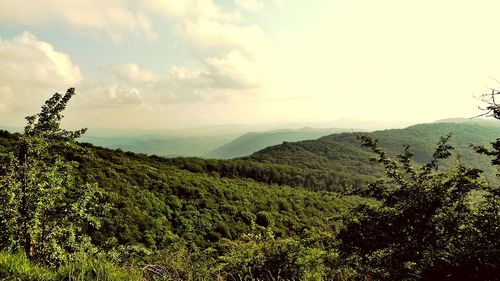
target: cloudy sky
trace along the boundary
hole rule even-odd
[[[478,113],[479,102],[473,96],[487,92],[489,87],[499,87],[500,73],[500,25],[497,14],[500,9],[499,1],[371,0],[140,0],[0,0],[0,125],[21,126],[24,115],[37,112],[43,101],[56,91],[62,92],[69,87],[76,87],[78,93],[65,114],[69,126],[163,129],[215,124],[235,124],[305,122],[319,122],[345,118],[362,120],[413,123],[426,122],[449,117],[469,117]]]

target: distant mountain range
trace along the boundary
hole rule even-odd
[[[473,151],[470,145],[487,145],[500,136],[500,122],[492,122],[488,120],[449,119],[439,121],[434,123],[414,125],[404,129],[395,129],[376,131],[369,134],[378,139],[382,147],[393,157],[402,152],[405,145],[411,145],[411,150],[415,153],[414,160],[418,163],[425,163],[430,160],[440,137],[452,133],[450,144],[455,147],[452,159],[443,161],[443,165],[449,167],[453,161],[460,161],[469,166],[481,168],[489,175],[494,175],[495,172],[490,163],[490,159]],[[360,141],[355,137],[363,133],[341,133],[322,137],[316,140],[309,140],[297,142],[288,142],[278,145],[265,148],[243,159],[265,163],[282,164],[300,168],[325,170],[353,176],[360,175],[374,175],[373,165],[366,161],[371,154],[365,149],[360,146]]]
[[[487,126],[500,127],[500,123],[499,120],[495,119],[487,118],[446,118],[448,119],[444,119],[438,120],[432,123],[459,123],[459,124],[463,123],[470,124],[475,124],[483,126]]]
[[[246,156],[261,149],[287,141],[291,142],[314,139],[334,133],[356,131],[364,131],[378,128],[391,127],[398,127],[402,125],[396,122],[388,123],[343,119],[327,122],[292,123],[282,124],[232,124],[204,126],[161,131],[156,130],[132,130],[97,128],[93,128],[83,137],[82,141],[109,148],[155,155],[173,157],[177,156],[227,159]]]
[[[247,156],[267,147],[289,142],[294,142],[306,140],[313,140],[327,135],[345,132],[364,131],[368,128],[376,128],[383,127],[381,123],[351,120],[337,120],[337,121],[318,123],[293,123],[277,125],[241,125],[235,124],[211,126],[204,126],[189,128],[163,131],[153,130],[131,130],[121,129],[91,128],[81,141],[108,148],[147,154],[171,157],[196,157],[220,159],[229,159]],[[473,124],[484,126],[498,126],[497,120],[485,119],[450,118],[436,121],[431,124],[446,123]],[[15,127],[0,126],[0,128],[6,129],[12,132],[23,130]],[[297,127],[306,124],[316,127]],[[333,126],[327,128],[328,124]]]
[[[201,136],[179,136],[157,135],[145,135],[118,137],[105,137],[90,135],[82,137],[81,141],[91,143],[95,145],[101,146],[114,149],[120,149],[124,151],[129,151],[151,155],[165,156],[170,157],[184,156],[197,157],[203,157],[215,149],[225,144],[239,135]]]
[[[405,145],[411,145],[410,151],[414,153],[413,161],[418,166],[429,162],[441,136],[452,134],[449,143],[455,148],[452,152],[452,157],[438,162],[441,170],[452,167],[459,161],[469,167],[477,168],[484,171],[485,178],[496,184],[499,179],[494,175],[498,172],[491,164],[491,158],[487,156],[476,153],[471,146],[480,145],[488,145],[500,135],[500,122],[491,122],[487,120],[464,120],[452,119],[432,123],[415,125],[402,129],[393,129],[368,132],[336,133],[313,140],[307,140],[296,142],[285,141],[281,144],[265,148],[245,157],[233,159],[168,158],[161,161],[192,172],[212,174],[219,177],[240,178],[249,178],[262,183],[304,187],[313,190],[341,191],[352,188],[363,188],[384,174],[381,166],[368,160],[374,156],[372,152],[361,146],[359,136],[368,134],[379,140],[381,147],[394,159],[404,151]]]
[[[164,132],[145,131],[133,132],[121,131],[107,132],[99,129],[96,134],[91,131],[80,140],[82,141],[109,148],[161,156],[174,157],[197,157],[223,159],[228,159],[246,156],[264,148],[287,141],[291,142],[318,138],[324,136],[335,133],[353,131],[352,129],[330,128],[314,128],[282,129],[257,132],[242,133],[242,129],[257,129],[254,127],[248,126],[238,129],[232,125],[200,128],[197,132],[194,128]]]

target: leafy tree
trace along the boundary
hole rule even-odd
[[[500,120],[500,105],[496,101],[496,96],[500,94],[500,92],[496,90],[492,89],[491,93],[482,95],[481,100],[486,104],[485,108],[478,107],[485,112],[477,116],[478,117],[484,116],[493,117],[496,119]],[[492,165],[497,166],[497,169],[500,169],[500,138],[498,138],[493,142],[491,142],[491,148],[487,148],[484,146],[475,146],[474,148],[478,153],[494,157],[492,160]],[[497,170],[497,176],[500,176],[500,170]],[[498,188],[496,191],[498,196]]]
[[[378,146],[378,141],[367,136],[361,138],[365,146],[370,148],[376,155],[372,160],[382,164],[386,170],[386,177],[371,186],[382,203],[380,207],[361,206],[354,210],[345,227],[338,236],[341,242],[339,247],[343,257],[344,265],[357,271],[360,278],[371,278],[379,280],[457,280],[463,278],[470,280],[492,280],[498,276],[500,244],[498,240],[500,236],[499,207],[499,198],[492,193],[488,185],[480,179],[480,170],[467,168],[458,162],[452,170],[443,172],[439,170],[438,161],[450,156],[452,148],[447,142],[450,136],[441,138],[431,161],[419,167],[413,166],[411,162],[412,153],[407,146],[397,161],[392,159]]]
[[[62,112],[75,92],[74,88],[69,88],[64,96],[56,93],[42,107],[40,113],[26,117],[27,123],[23,133],[19,134],[15,151],[8,154],[6,163],[2,170],[0,182],[0,249],[14,251],[23,251],[29,259],[55,263],[66,260],[85,244],[89,245],[89,239],[82,234],[84,223],[88,223],[99,228],[100,222],[96,214],[99,209],[104,210],[97,203],[98,190],[96,184],[87,184],[76,187],[72,173],[75,163],[65,161],[59,153],[76,148],[75,140],[87,130],[68,131],[61,128],[60,122],[63,117]]]

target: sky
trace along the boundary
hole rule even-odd
[[[76,87],[77,94],[67,107],[65,122],[71,127],[94,127],[129,129],[166,129],[223,124],[264,124],[322,122],[340,119],[352,119],[379,122],[413,124],[454,117],[470,117],[481,113],[477,107],[482,104],[476,97],[500,86],[500,25],[496,14],[500,9],[500,1],[396,0],[165,0],[0,0],[0,125],[21,126],[26,115],[38,112],[41,104],[55,92],[63,92],[70,87]]]

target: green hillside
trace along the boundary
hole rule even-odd
[[[183,170],[171,165],[166,158],[108,149],[88,144],[82,144],[86,152],[72,151],[64,153],[66,159],[77,162],[77,182],[97,182],[105,192],[105,196],[113,207],[104,219],[103,228],[90,230],[93,240],[104,246],[112,236],[117,238],[119,244],[139,244],[148,248],[159,249],[165,248],[175,241],[181,241],[193,243],[200,247],[206,247],[222,238],[236,239],[243,234],[250,232],[253,222],[262,227],[268,227],[281,237],[290,237],[298,235],[306,228],[311,227],[325,230],[334,227],[337,223],[331,220],[331,216],[337,216],[365,200],[355,196],[342,197],[335,193],[319,193],[308,191],[302,188],[293,188],[275,185],[271,186],[250,180],[221,178],[217,175],[198,174]],[[15,143],[16,136],[4,131],[0,131],[0,153],[9,151]]]
[[[487,174],[491,175],[495,172],[490,164],[490,159],[473,151],[470,145],[487,145],[498,136],[500,129],[499,124],[483,123],[469,123],[438,123],[414,125],[404,129],[396,129],[377,131],[367,134],[379,139],[382,147],[391,155],[395,156],[403,151],[405,145],[410,145],[412,150],[415,154],[414,160],[418,163],[424,163],[430,160],[436,144],[441,136],[452,134],[450,144],[455,147],[454,154],[465,164],[483,169]],[[242,159],[268,163],[281,164],[308,169],[314,169],[343,172],[364,175],[373,175],[377,171],[366,161],[370,156],[367,151],[360,146],[360,142],[356,137],[366,133],[342,133],[326,136],[318,139],[292,143],[288,142],[283,144],[266,148]],[[450,166],[452,159],[442,163],[445,167]]]
[[[171,158],[161,160],[170,164],[192,172],[214,174],[224,177],[235,178],[247,178],[267,184],[283,184],[291,186],[303,187],[312,190],[342,191],[348,189],[356,189],[363,188],[381,176],[383,171],[380,166],[368,161],[373,155],[361,146],[361,142],[358,137],[368,133],[341,133],[327,136],[314,140],[309,140],[297,142],[285,142],[279,145],[268,147],[249,156],[237,159],[225,160],[190,158]],[[469,121],[461,122],[445,122],[417,125],[402,129],[394,129],[374,132],[368,134],[380,139],[380,144],[391,156],[395,156],[403,151],[405,145],[411,145],[411,149],[415,154],[413,160],[420,164],[428,162],[440,137],[452,133],[450,144],[454,146],[453,157],[442,161],[442,168],[446,169],[458,160],[467,166],[481,168],[488,179],[496,182],[496,169],[491,166],[490,158],[476,153],[469,145],[486,145],[495,139],[500,128],[499,124],[488,121],[475,120]]]
[[[209,153],[206,157],[210,158],[227,159],[241,157],[249,155],[264,148],[275,145],[280,144],[285,141],[293,142],[311,139],[316,139],[320,137],[334,133],[344,132],[348,130],[344,129],[332,128],[325,129],[308,128],[303,128],[299,129],[287,129],[262,132],[251,132],[239,137]]]

